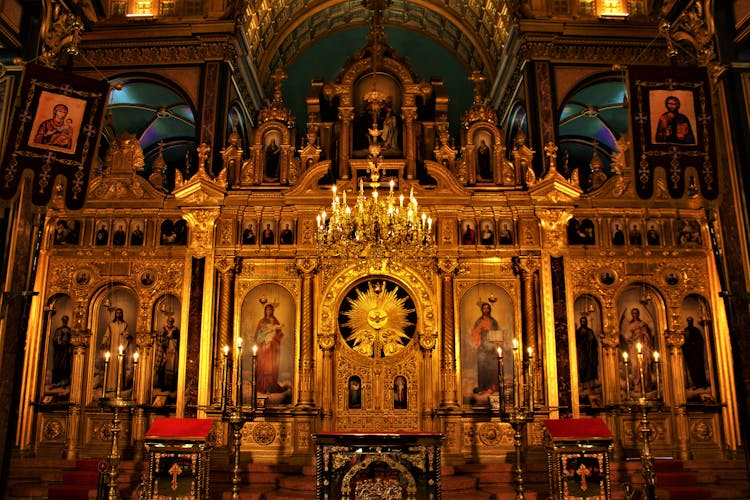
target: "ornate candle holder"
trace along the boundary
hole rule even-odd
[[[136,390],[136,376],[138,364],[138,351],[133,354],[133,381],[131,390],[127,398],[122,396],[122,378],[124,354],[122,345],[120,346],[118,356],[118,371],[116,379],[115,398],[106,397],[107,374],[109,366],[110,352],[105,353],[105,366],[102,393],[100,400],[100,406],[109,408],[113,414],[110,430],[111,442],[106,479],[108,500],[120,500],[117,482],[119,474],[120,455],[119,437],[121,430],[121,414],[122,410],[132,411],[137,401],[132,397]]]
[[[528,371],[526,375],[526,383],[522,383],[523,377],[522,361],[517,342],[514,338],[513,343],[513,375],[512,380],[513,402],[510,406],[505,403],[505,382],[503,370],[503,358],[502,349],[498,347],[498,384],[500,395],[499,400],[499,412],[500,420],[510,424],[514,432],[514,443],[515,457],[513,470],[515,487],[515,500],[524,500],[524,478],[525,450],[523,440],[527,425],[534,420],[535,408],[533,382],[534,373],[533,366],[533,350],[528,347]]]
[[[638,428],[641,438],[640,460],[642,465],[642,476],[644,480],[644,487],[642,492],[626,482],[627,499],[643,498],[649,500],[656,500],[656,479],[653,454],[651,450],[651,437],[653,430],[648,418],[648,411],[660,411],[664,408],[661,381],[661,368],[659,352],[653,351],[656,385],[656,397],[648,397],[645,387],[644,366],[644,355],[642,351],[642,347],[639,343],[637,356],[640,392],[640,397],[632,397],[629,378],[630,374],[630,363],[626,351],[623,354],[626,382],[626,399],[620,406],[621,411],[640,416]]]
[[[252,377],[252,399],[249,411],[245,409],[242,403],[242,379],[241,366],[242,340],[237,338],[237,362],[235,372],[235,395],[233,403],[229,405],[227,396],[228,356],[228,346],[223,347],[224,361],[221,402],[222,420],[230,425],[232,440],[232,500],[240,500],[240,458],[242,429],[247,422],[251,422],[255,419],[256,411],[256,382],[255,377],[257,346],[253,347],[251,371]]]

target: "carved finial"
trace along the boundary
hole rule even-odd
[[[206,165],[208,158],[208,153],[212,150],[205,142],[200,144],[200,145],[196,150],[198,154],[198,164],[199,162],[198,168],[199,172],[206,173]]]
[[[281,88],[283,81],[287,79],[287,75],[280,66],[274,72],[271,76],[271,78],[274,82],[274,89],[273,93],[275,102],[281,102],[282,96]]]
[[[483,99],[482,97],[483,83],[487,78],[478,70],[474,70],[469,78],[469,80],[473,82],[474,88],[474,104],[478,106],[482,105]]]
[[[550,173],[555,172],[556,170],[556,155],[558,148],[554,143],[550,141],[544,148],[545,153],[549,159],[549,169]]]

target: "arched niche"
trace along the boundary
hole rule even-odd
[[[152,406],[159,406],[171,405],[176,403],[177,397],[181,343],[180,327],[181,323],[181,304],[179,298],[169,293],[158,298],[154,304],[152,314],[152,322],[154,335],[152,376]]]
[[[249,289],[242,300],[239,318],[238,331],[243,341],[242,380],[243,401],[250,401],[252,396],[252,379],[251,358],[253,345],[258,347],[256,359],[256,376],[257,396],[264,399],[267,406],[291,404],[295,377],[295,357],[297,306],[292,294],[283,286],[277,283],[268,282],[259,284]]]
[[[682,347],[683,358],[685,369],[685,387],[686,399],[687,403],[708,404],[714,404],[721,399],[717,391],[716,375],[716,351],[711,310],[706,299],[700,295],[692,294],[684,298],[681,305],[682,313],[682,320],[681,325],[684,336],[684,343]]]
[[[38,401],[43,404],[49,404],[68,401],[70,397],[73,354],[72,340],[73,310],[73,302],[70,296],[63,294],[57,294],[50,298],[45,309],[43,332],[43,338],[40,355],[41,365],[38,395]]]
[[[89,396],[91,400],[101,397],[113,396],[117,390],[117,374],[122,366],[120,391],[124,397],[130,395],[134,373],[132,356],[136,349],[135,336],[139,305],[137,296],[131,288],[119,283],[113,283],[96,292],[91,304],[92,308],[91,321],[92,338],[89,353],[88,371],[92,375],[86,379],[92,381]],[[118,354],[120,345],[123,349],[123,364],[119,363]],[[111,353],[108,365],[105,361],[105,352]]]
[[[622,353],[627,353],[629,364],[629,383],[626,384],[624,362],[617,363],[620,370],[618,378],[621,382],[622,396],[624,396],[629,387],[631,397],[641,397],[643,393],[642,387],[645,387],[645,396],[650,397],[656,397],[656,381],[653,356],[654,351],[663,352],[663,340],[659,332],[663,331],[664,319],[664,300],[652,286],[646,283],[635,282],[628,285],[617,298],[616,305],[617,315],[616,322],[619,334],[619,346],[620,358],[622,362]],[[641,378],[641,366],[644,370]],[[641,347],[639,356],[638,343]]]
[[[461,397],[463,404],[470,405],[484,404],[489,405],[491,397],[496,397],[500,395],[498,376],[498,347],[502,348],[506,391],[512,386],[513,362],[513,340],[516,336],[516,316],[512,298],[504,288],[496,284],[482,283],[473,286],[466,291],[460,299],[458,311],[459,340],[461,371]]]
[[[597,298],[587,293],[577,297],[574,303],[575,333],[573,343],[576,355],[576,363],[571,370],[577,372],[578,386],[578,395],[579,405],[584,408],[597,408],[602,407],[602,385],[600,373],[602,365],[600,339],[603,327],[601,305]]]

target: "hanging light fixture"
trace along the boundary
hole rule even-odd
[[[394,180],[390,179],[388,192],[381,196],[381,177],[383,173],[381,149],[381,132],[377,117],[387,97],[377,89],[376,82],[377,75],[375,46],[382,41],[381,12],[391,4],[390,0],[363,0],[363,6],[373,11],[373,24],[371,30],[370,41],[373,45],[372,89],[364,97],[373,116],[373,122],[369,131],[368,168],[370,195],[365,194],[364,178],[359,180],[359,192],[354,205],[348,206],[346,191],[339,197],[336,185],[332,186],[332,199],[330,207],[321,211],[317,217],[316,248],[321,257],[366,258],[377,264],[394,258],[405,259],[432,258],[436,253],[435,243],[432,231],[433,219],[420,209],[412,187],[407,200],[403,193],[396,193]]]

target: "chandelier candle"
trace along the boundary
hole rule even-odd
[[[118,399],[120,398],[120,394],[122,377],[123,367],[124,351],[124,347],[121,345],[119,345],[118,350],[119,351],[118,356],[118,366],[116,379],[115,398]]]
[[[106,389],[107,379],[111,354],[109,350],[104,353],[104,369],[102,385],[102,393],[101,397],[104,398],[106,395]]]
[[[238,336],[236,341],[237,349],[237,357],[235,371],[235,404],[237,408],[242,408],[242,338]]]
[[[513,390],[513,402],[514,408],[518,408],[520,399],[519,390],[519,346],[517,339],[513,339],[512,343],[513,345],[513,376],[512,380]]]
[[[221,398],[221,410],[223,413],[226,409],[226,401],[227,397],[226,393],[227,389],[228,363],[229,346],[224,344],[223,349],[223,368],[222,375]]]
[[[254,412],[256,408],[257,388],[256,369],[257,357],[258,345],[253,345],[252,351],[251,374],[251,410]]]
[[[645,378],[644,371],[644,361],[643,359],[644,355],[642,350],[643,348],[642,344],[639,341],[636,345],[638,362],[639,374],[640,385],[641,391],[641,398],[645,398],[646,396]]]
[[[622,354],[623,358],[625,371],[626,393],[626,400],[630,400],[630,366],[629,357],[627,351],[624,351]]]
[[[504,379],[503,356],[502,347],[497,347],[498,361],[498,380],[499,402],[499,408],[501,415],[505,413],[505,386]]]

